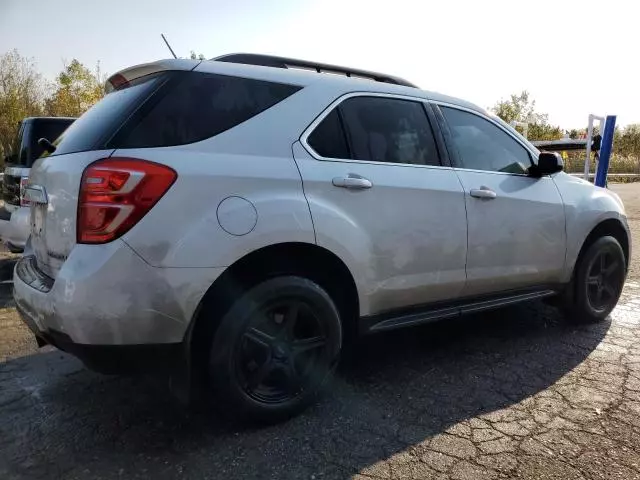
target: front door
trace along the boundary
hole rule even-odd
[[[525,146],[495,121],[477,113],[448,106],[439,106],[449,129],[450,150],[454,152],[457,173],[464,188],[468,223],[467,282],[464,295],[475,295],[559,283],[562,274],[566,248],[565,219],[563,203],[552,177],[533,178],[527,175],[527,169],[531,164],[531,154]]]
[[[421,101],[398,97],[361,94],[342,99],[326,111],[294,145],[294,156],[301,173],[315,228],[317,243],[340,256],[355,276],[359,287],[361,315],[365,315],[457,297],[461,293],[465,283],[466,227],[464,195],[454,169],[441,166],[439,153],[424,105]]]

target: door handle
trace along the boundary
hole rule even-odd
[[[496,192],[487,187],[483,186],[478,189],[471,189],[470,192],[470,196],[477,198],[484,199],[495,199],[497,196]]]
[[[350,175],[346,177],[336,177],[332,179],[332,184],[337,187],[357,190],[364,189],[370,189],[373,185],[371,181],[365,178],[358,176]]]

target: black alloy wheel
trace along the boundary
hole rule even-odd
[[[339,313],[331,297],[321,286],[310,280],[299,276],[284,276],[268,279],[245,291],[222,318],[211,347],[209,371],[215,394],[225,407],[243,418],[248,417],[267,422],[276,422],[293,416],[311,404],[331,377],[338,361],[342,343],[342,327]]]
[[[604,236],[597,239],[582,252],[577,262],[572,283],[565,298],[565,307],[569,319],[578,323],[587,323],[601,321],[607,317],[615,307],[623,289],[627,271],[625,255],[619,242],[613,236]]]
[[[624,275],[625,267],[623,259],[618,258],[607,249],[603,249],[591,260],[586,281],[587,292],[586,297],[592,309],[596,312],[602,312],[612,310],[616,303],[620,294],[624,280]]]
[[[276,404],[292,400],[306,388],[322,373],[321,365],[328,346],[323,322],[307,303],[299,298],[291,297],[266,304],[257,309],[245,329],[242,340],[235,352],[237,375],[247,395],[259,402]]]

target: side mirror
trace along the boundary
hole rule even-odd
[[[532,176],[539,177],[546,175],[548,175],[562,171],[564,166],[562,156],[556,152],[550,152],[542,151],[539,155],[537,164],[529,168],[529,172]]]

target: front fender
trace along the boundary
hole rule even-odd
[[[589,183],[566,174],[561,174],[554,178],[563,200],[566,220],[567,248],[565,262],[564,281],[569,282],[579,254],[588,235],[601,223],[608,220],[618,221],[625,230],[630,243],[631,238],[623,203],[615,193],[603,188],[596,187]]]

